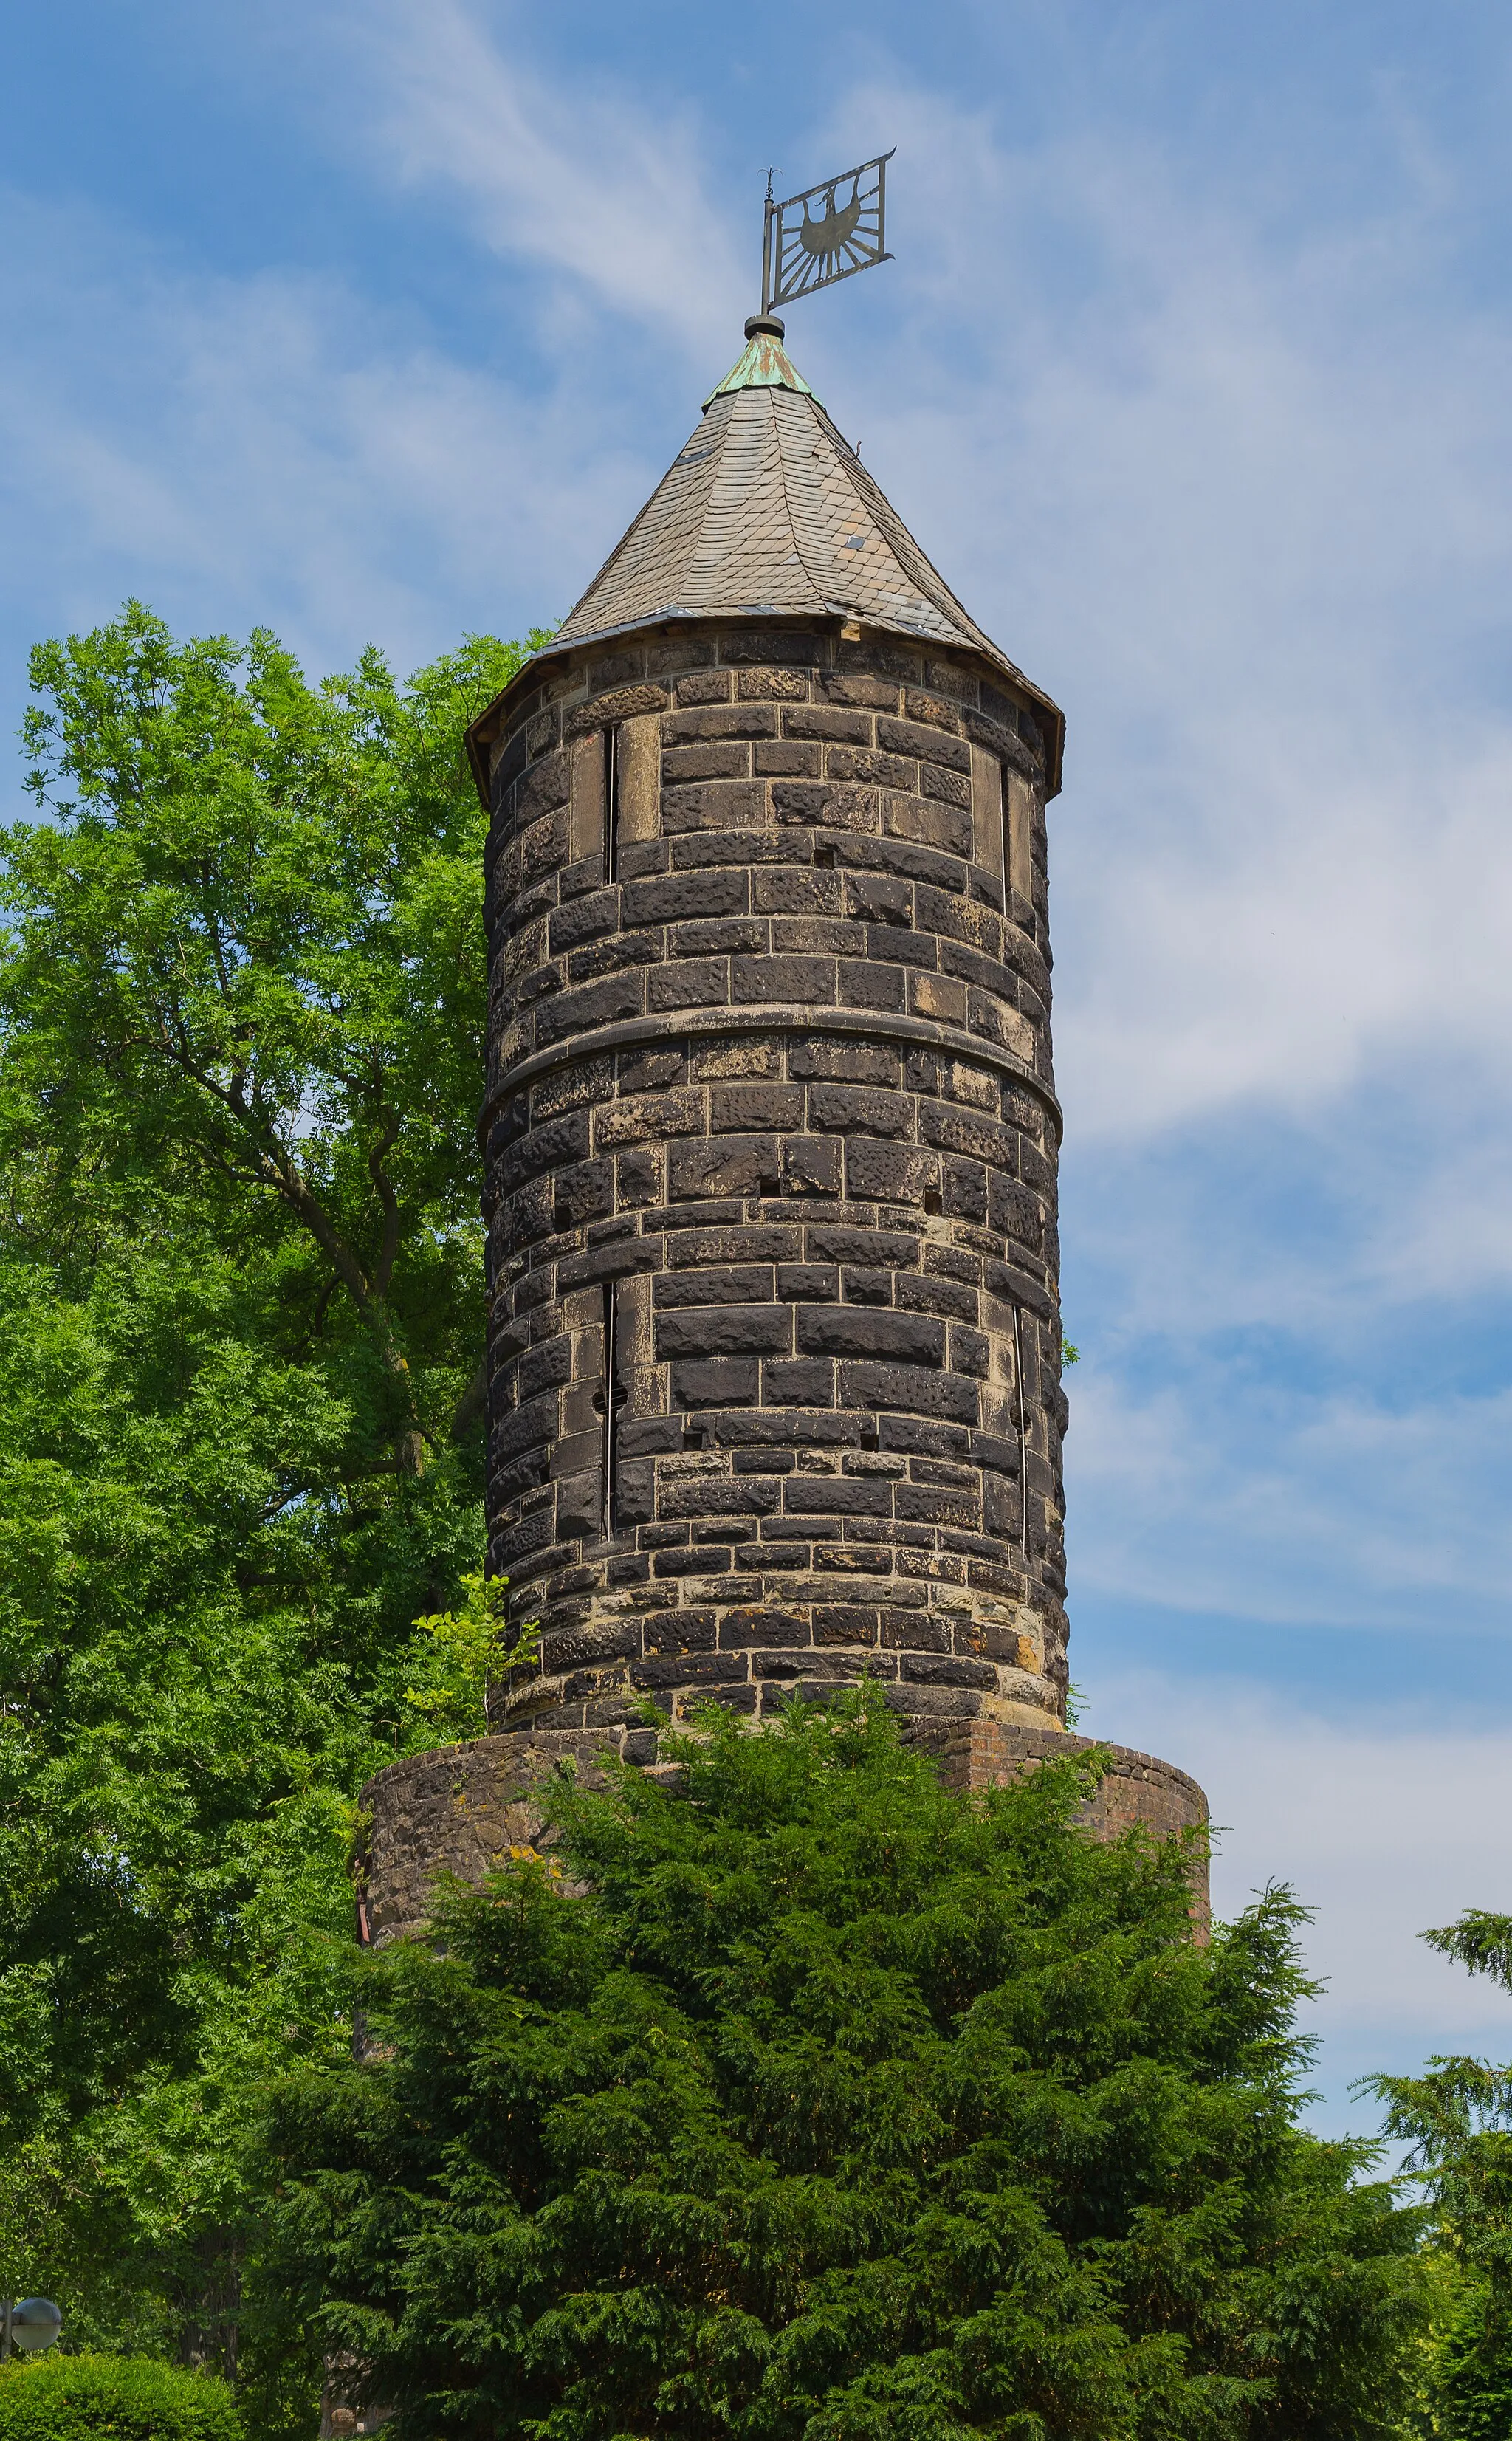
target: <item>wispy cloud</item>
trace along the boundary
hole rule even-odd
[[[1079,1589],[1162,1608],[1359,1631],[1417,1631],[1428,1642],[1505,1631],[1506,1586],[1512,1580],[1512,1523],[1506,1498],[1512,1468],[1512,1390],[1390,1401],[1359,1383],[1321,1390],[1288,1379],[1260,1383],[1197,1357],[1182,1377],[1142,1388],[1133,1369],[1093,1365],[1076,1383],[1067,1473],[1075,1542],[1074,1581]]]
[[[219,629],[271,623],[318,668],[344,664],[369,640],[409,661],[452,643],[465,625],[517,628],[562,613],[603,553],[603,535],[637,505],[656,474],[601,423],[598,400],[546,386],[528,390],[455,362],[398,316],[375,314],[338,281],[271,272],[238,280],[167,266],[150,247],[82,215],[45,210],[14,198],[0,205],[0,492],[7,503],[9,578],[4,643],[11,682],[26,643],[44,627],[99,621],[129,592],[145,594],[177,623]]]
[[[568,279],[600,309],[641,316],[698,356],[729,347],[740,313],[750,309],[751,264],[736,250],[724,202],[712,194],[706,127],[699,113],[660,84],[656,107],[635,93],[622,70],[613,80],[593,73],[591,41],[568,79],[543,77],[509,17],[500,26],[459,0],[377,0],[379,5],[324,13],[326,35],[344,44],[353,92],[366,118],[364,141],[381,146],[399,180],[449,197],[477,239],[502,258]]]
[[[1497,679],[1512,530],[1512,479],[1503,440],[1512,329],[1447,297],[1438,187],[1406,172],[1389,215],[1286,233],[1186,182],[1131,128],[1081,128],[1020,148],[983,114],[879,83],[847,112],[844,134],[886,122],[907,158],[909,342],[866,366],[872,460],[989,627],[1069,704],[1068,791],[1053,820],[1061,1070],[1076,1129],[1129,1140],[1244,1101],[1307,1112],[1352,1087],[1381,1058],[1475,1058],[1507,1076],[1512,1000],[1512,724]]]
[[[1289,1882],[1316,1917],[1305,1940],[1308,1967],[1326,1987],[1304,2021],[1323,2038],[1319,2078],[1327,2094],[1327,2124],[1372,2132],[1373,2106],[1348,2097],[1348,2080],[1376,2070],[1411,2070],[1432,2049],[1512,2058],[1512,2002],[1493,1985],[1444,1962],[1417,1938],[1425,1928],[1452,1922],[1467,1906],[1503,1906],[1512,1861],[1503,1796],[1512,1764],[1512,1737],[1504,1730],[1476,1731],[1424,1720],[1419,1697],[1396,1717],[1332,1724],[1244,1680],[1220,1680],[1199,1690],[1151,1674],[1131,1674],[1100,1690],[1089,1730],[1177,1760],[1206,1786],[1220,1831],[1214,1871],[1215,1912],[1232,1918],[1268,1881]]]

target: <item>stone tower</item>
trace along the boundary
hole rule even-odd
[[[501,1692],[492,1738],[393,1768],[373,1784],[373,1926],[417,1922],[428,1863],[477,1871],[519,1828],[530,1781],[562,1752],[656,1758],[646,1702],[674,1723],[711,1698],[758,1721],[798,1690],[819,1696],[868,1674],[957,1781],[977,1785],[1067,1747],[1056,1166],[1062,1122],[1052,1078],[1045,806],[1059,787],[1063,717],[959,604],[786,356],[781,321],[758,316],[692,438],[561,629],[474,726],[469,748],[489,809],[490,1073],[482,1123],[490,1292],[490,1566],[510,1579],[513,1616],[541,1621],[540,1664]],[[1201,1819],[1201,1793],[1170,1767],[1124,1755],[1099,1799],[1098,1821]]]

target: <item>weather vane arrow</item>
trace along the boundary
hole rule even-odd
[[[773,197],[769,173],[765,202],[763,273],[763,313],[891,259],[885,244],[885,170],[896,148],[890,152],[779,203]]]

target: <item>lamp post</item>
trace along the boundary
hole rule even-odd
[[[13,2346],[28,2354],[44,2351],[54,2343],[60,2333],[63,2318],[59,2306],[49,2299],[28,2298],[16,2302],[0,2299],[0,2363],[9,2360]]]

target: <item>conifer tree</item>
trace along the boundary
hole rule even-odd
[[[1420,2301],[1412,2216],[1367,2179],[1369,2147],[1323,2143],[1298,2125],[1296,1903],[1275,1890],[1204,1946],[1194,1939],[1185,1858],[1142,1833],[1100,1846],[1075,1828],[1086,1775],[1069,1763],[976,1799],[953,1795],[866,1697],[755,1733],[714,1709],[679,1747],[676,1785],[612,1767],[601,1790],[560,1782],[539,1851],[444,1907],[438,1942],[393,1944],[366,1972],[362,2059],[285,2081],[270,2126],[274,2257],[313,2328],[367,2368],[368,2395],[398,2409],[400,2434],[769,2441],[1135,2441],[1383,2435],[1395,2430]]]
[[[1385,2133],[1411,2147],[1409,2161],[1430,2196],[1438,2276],[1433,2285],[1434,2312],[1421,2398],[1423,2427],[1441,2441],[1503,2441],[1512,2431],[1512,2069],[1467,2057],[1439,2055],[1417,2077],[1379,2076],[1368,2087],[1386,2106]],[[1512,1992],[1512,1916],[1468,1908],[1454,1926],[1429,1930],[1422,1937],[1439,1952]]]

